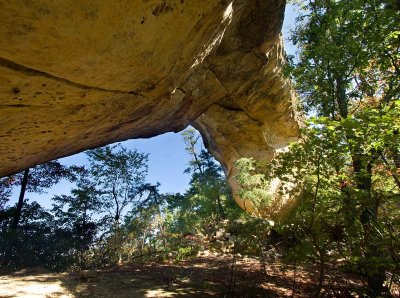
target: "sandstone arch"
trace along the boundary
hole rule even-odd
[[[233,164],[239,157],[250,156],[270,161],[277,149],[298,136],[298,124],[289,86],[280,74],[283,55],[281,32],[285,4],[285,0],[204,0],[200,1],[178,0],[92,0],[50,1],[0,0],[0,175],[10,174],[42,162],[113,142],[133,138],[150,137],[169,131],[179,131],[191,124],[200,130],[207,147],[221,163],[230,177],[234,175]],[[238,204],[243,207],[243,202],[237,197]]]

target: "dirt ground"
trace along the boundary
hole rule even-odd
[[[39,268],[31,268],[0,276],[0,298],[23,297],[116,297],[120,298],[127,297],[207,297],[211,296],[222,297],[311,297],[315,288],[316,276],[316,271],[312,268],[305,269],[300,267],[288,266],[278,262],[269,263],[266,268],[266,274],[258,261],[254,259],[240,258],[233,267],[232,257],[224,256],[209,256],[175,264],[134,264],[99,270],[57,274],[48,272]],[[324,288],[324,297],[358,297],[354,293],[365,287],[364,281],[352,276],[335,272],[331,274],[328,272]],[[393,287],[393,296],[398,297],[398,288]]]

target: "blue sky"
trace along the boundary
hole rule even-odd
[[[140,152],[149,153],[149,164],[148,182],[153,183],[159,182],[161,184],[160,189],[162,193],[174,193],[178,192],[183,193],[188,186],[190,178],[188,174],[182,173],[188,166],[189,156],[185,151],[185,147],[183,139],[180,133],[167,133],[162,135],[148,139],[139,139],[131,140],[121,143],[126,147],[130,149],[136,149]],[[57,194],[68,194],[72,186],[69,182],[63,181],[48,190],[46,194],[40,194],[28,193],[26,196],[30,201],[35,200],[45,207],[50,207],[50,198]],[[293,5],[287,5],[283,27],[283,31],[286,51],[290,54],[294,54],[295,48],[287,40],[290,29],[293,28],[296,15],[296,11]],[[87,162],[86,156],[83,152],[72,156],[60,159],[60,162],[66,165],[85,165]],[[13,196],[13,201],[17,200],[18,193],[17,189]]]

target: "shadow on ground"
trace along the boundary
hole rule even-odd
[[[132,264],[98,270],[56,274],[47,272],[39,268],[33,268],[16,272],[6,272],[0,273],[0,298],[45,297],[71,298],[76,297],[114,297],[118,298],[155,297],[312,297],[317,283],[317,271],[313,267],[308,268],[296,267],[285,265],[281,262],[269,262],[266,267],[266,275],[259,261],[252,259],[239,259],[232,271],[232,257],[226,256],[209,256],[175,264]],[[324,297],[354,297],[352,293],[361,291],[365,286],[365,282],[358,277],[333,270],[328,272],[322,295]]]
[[[196,259],[196,262],[184,262],[177,265],[168,264],[158,265],[150,265],[136,264],[98,271],[90,271],[71,274],[63,282],[63,286],[75,297],[209,297],[213,296],[222,297],[281,297],[276,293],[262,287],[262,282],[258,272],[249,273],[242,276],[243,272],[236,272],[236,280],[231,275],[231,263],[224,259],[219,261],[215,259],[211,262],[209,258],[204,260]]]

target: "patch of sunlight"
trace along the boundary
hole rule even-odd
[[[68,294],[67,294],[61,285],[61,281],[47,282],[43,282],[38,280],[30,279],[22,279],[4,278],[4,277],[0,279],[1,298],[2,297],[29,298],[30,297],[49,297],[70,298],[74,297]]]
[[[271,289],[280,295],[285,296],[289,296],[292,292],[293,291],[289,288],[282,287],[278,286],[274,283],[264,283],[262,287],[266,289],[272,290]]]
[[[174,295],[174,293],[170,292],[166,292],[166,291],[160,288],[158,289],[152,290],[148,290],[145,295],[145,297],[173,297]]]
[[[191,279],[189,278],[184,278],[179,281],[182,283],[190,283],[191,281]]]

